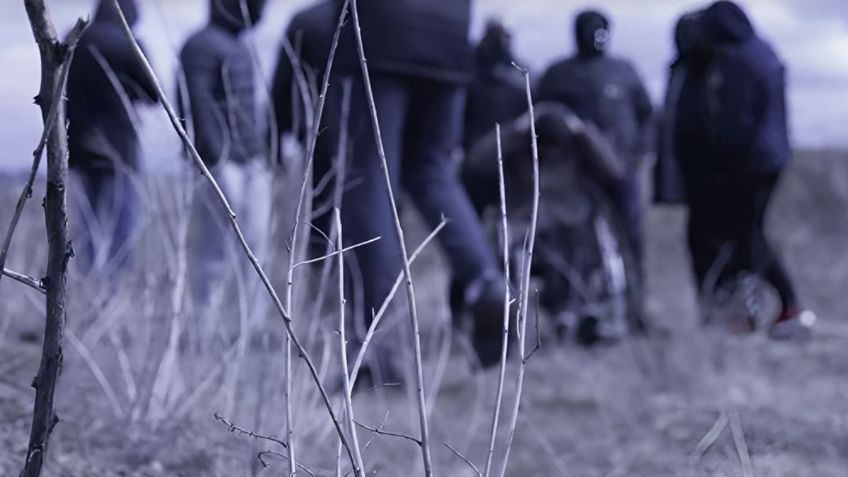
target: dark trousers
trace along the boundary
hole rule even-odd
[[[768,241],[765,231],[765,221],[768,207],[779,178],[779,173],[755,174],[703,174],[688,177],[689,186],[690,214],[688,229],[688,240],[698,287],[703,288],[707,277],[713,269],[724,248],[728,253],[725,266],[717,275],[719,285],[732,279],[740,271],[748,271],[761,277],[775,288],[785,309],[798,306],[794,287],[788,274]]]
[[[138,193],[132,177],[128,173],[109,170],[76,170],[75,174],[82,188],[76,196],[81,215],[81,221],[84,228],[75,241],[75,246],[83,271],[87,273],[93,268],[101,269],[106,276],[112,276],[128,266],[132,258],[130,239],[135,231],[138,213]]]
[[[466,288],[477,280],[497,272],[497,260],[487,240],[479,219],[455,173],[452,161],[452,153],[459,143],[462,125],[463,91],[454,85],[409,77],[377,75],[372,78],[373,87],[392,186],[398,201],[405,191],[430,227],[434,227],[445,217],[450,222],[438,236],[454,278]],[[355,253],[362,275],[363,301],[361,308],[367,321],[381,304],[402,269],[402,257],[395,229],[383,173],[377,151],[364,90],[360,80],[353,92],[351,110],[351,133],[355,143],[346,181],[342,218],[345,242],[349,245],[377,237],[382,238],[376,243],[357,249]],[[409,244],[410,250],[417,244]]]

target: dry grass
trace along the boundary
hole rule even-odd
[[[697,328],[681,241],[683,214],[676,210],[654,210],[649,217],[650,312],[669,333],[661,337],[587,351],[545,340],[545,349],[529,364],[524,399],[509,475],[630,476],[679,475],[741,475],[742,466],[732,434],[725,431],[701,460],[693,465],[690,456],[723,409],[733,409],[740,417],[755,476],[842,476],[848,463],[848,383],[848,327],[844,323],[846,300],[841,288],[848,278],[848,259],[840,252],[848,229],[848,164],[842,154],[805,155],[783,185],[770,223],[805,296],[821,317],[820,333],[808,344],[774,344],[762,337],[732,338]],[[280,475],[286,460],[272,454],[264,457],[271,467],[265,471],[255,456],[261,449],[284,453],[277,445],[234,433],[213,418],[216,412],[259,435],[284,436],[282,330],[256,280],[240,265],[234,265],[228,282],[210,310],[197,310],[186,296],[185,310],[175,312],[174,286],[179,280],[179,229],[185,217],[176,207],[183,182],[175,178],[154,178],[149,183],[137,265],[115,284],[94,287],[77,274],[72,278],[69,328],[81,345],[66,344],[67,360],[57,400],[60,418],[48,464],[49,475],[87,476],[104,475]],[[440,256],[431,249],[414,264],[422,316],[425,376],[435,397],[429,399],[435,468],[438,475],[474,475],[467,465],[440,443],[446,442],[480,466],[488,452],[488,427],[495,394],[496,373],[472,377],[457,337],[451,338],[443,295],[445,284]],[[37,364],[39,328],[43,310],[40,296],[15,282],[3,281],[0,294],[0,475],[16,474],[25,451],[32,392],[29,386]],[[300,442],[298,460],[312,472],[333,475],[337,442],[303,366],[295,364],[295,404]],[[414,403],[401,389],[377,389],[353,397],[358,422],[385,432],[415,434],[418,426]],[[417,446],[404,440],[359,429],[367,469],[385,475],[413,475],[421,472]],[[10,267],[39,276],[45,255],[41,211],[30,203],[12,249]],[[330,311],[319,320],[295,322],[329,383],[337,356],[336,316]],[[11,213],[19,180],[7,179],[0,209],[0,223]],[[404,217],[411,243],[418,244],[428,232],[410,215]],[[403,314],[386,318],[404,330]],[[259,258],[273,267],[272,252],[264,251]],[[268,241],[277,246],[285,241],[277,234]],[[506,394],[514,392],[514,383],[508,379]],[[331,292],[326,310],[335,310]]]

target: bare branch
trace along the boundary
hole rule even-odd
[[[752,463],[745,434],[743,428],[740,413],[735,409],[729,412],[729,423],[731,432],[740,461],[742,468],[742,473],[744,477],[752,477],[754,476]]]
[[[510,258],[509,250],[510,238],[507,212],[506,193],[501,130],[501,125],[496,123],[497,156],[499,179],[499,186],[502,239],[502,248],[505,290],[504,295],[503,322],[503,338],[497,388],[496,401],[490,432],[490,438],[485,469],[485,476],[489,477],[493,460],[501,411],[508,353],[509,331],[511,321],[510,316],[511,295]]]
[[[479,469],[467,458],[461,453],[446,442],[442,443],[455,455],[459,458],[470,468],[475,472],[478,477],[483,477],[483,475]]]
[[[377,435],[379,435],[404,439],[413,442],[419,446],[423,445],[420,440],[408,435],[397,433],[392,432],[384,431],[380,428],[373,428],[361,423],[357,421],[355,424],[360,427]]]
[[[346,253],[376,242],[381,239],[381,237],[377,237],[339,250],[319,257],[294,264],[294,268],[298,268],[303,266],[317,263],[340,256]]]
[[[345,291],[343,233],[340,211],[337,207],[334,211],[337,243],[336,247],[341,250],[338,255],[339,319],[339,328],[338,332],[340,347],[340,356],[343,385],[343,395],[350,436],[354,455],[353,473],[358,477],[364,477],[364,466],[355,425],[355,419],[352,398],[352,389],[348,371],[345,312],[346,302],[344,297]]]
[[[42,294],[46,294],[46,288],[42,280],[39,280],[29,276],[4,268],[2,270],[2,275],[30,287]]]
[[[522,395],[527,362],[523,359],[526,354],[526,329],[529,304],[530,284],[538,220],[540,197],[539,153],[535,122],[535,117],[529,71],[513,63],[515,67],[521,71],[525,78],[525,86],[530,120],[533,174],[533,197],[530,226],[527,232],[522,259],[523,266],[521,272],[521,287],[519,292],[518,329],[518,340],[519,354],[522,358],[519,368],[515,399],[512,412],[506,449],[500,475],[501,477],[505,476],[510,453],[517,425]]]
[[[35,152],[30,178],[20,198],[0,255],[0,262],[4,262],[25,201],[31,194],[34,178],[37,173],[42,152],[46,147],[47,155],[47,180],[44,207],[48,246],[47,276],[43,282],[46,287],[46,306],[44,336],[39,371],[32,383],[36,391],[29,442],[24,467],[21,473],[22,477],[38,477],[41,473],[51,434],[59,420],[53,408],[54,395],[63,360],[62,348],[66,318],[67,280],[67,264],[72,255],[66,209],[66,188],[68,173],[68,150],[64,94],[68,73],[78,41],[87,26],[87,21],[79,19],[64,43],[59,41],[45,0],[24,0],[27,16],[40,53],[41,71],[40,89],[36,101],[41,110],[44,129],[41,141]]]
[[[711,428],[698,443],[690,456],[690,463],[694,465],[704,456],[715,443],[728,425],[729,421],[728,413],[722,411]]]
[[[216,412],[214,415],[215,420],[216,420],[227,426],[229,432],[249,437],[255,439],[270,442],[279,445],[284,448],[288,448],[288,445],[280,439],[268,436],[260,435],[240,427],[236,425],[223,416]]]

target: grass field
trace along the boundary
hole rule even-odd
[[[685,211],[674,208],[652,208],[647,218],[648,311],[661,334],[588,351],[545,338],[542,351],[530,361],[522,411],[507,475],[589,477],[746,476],[742,448],[750,455],[753,475],[771,477],[841,477],[848,473],[848,258],[848,155],[839,152],[802,153],[782,184],[770,216],[770,230],[804,298],[820,319],[815,337],[805,343],[775,343],[760,335],[741,337],[699,327],[683,239]],[[60,421],[51,442],[47,472],[51,476],[198,476],[283,475],[285,461],[266,453],[267,469],[255,458],[258,451],[283,449],[233,432],[215,418],[215,412],[242,427],[264,435],[284,436],[282,325],[246,267],[234,264],[231,285],[206,308],[193,305],[183,290],[185,271],[180,236],[185,217],[172,181],[156,180],[148,189],[146,222],[138,242],[137,266],[119,281],[103,284],[73,273],[65,364],[57,399]],[[450,328],[443,293],[445,279],[440,255],[433,248],[414,266],[424,329],[426,369],[437,476],[475,475],[442,443],[447,443],[479,466],[484,464],[496,374],[472,375],[464,357],[462,342]],[[25,454],[33,394],[30,384],[37,368],[43,305],[40,295],[5,278],[0,283],[0,475],[17,475]],[[293,398],[299,461],[316,475],[333,475],[338,446],[302,365],[297,363]],[[309,306],[316,304],[314,279],[304,275],[299,282],[296,328],[331,384],[336,353],[333,306],[315,320]],[[415,434],[418,420],[406,391],[389,388],[363,391],[353,398],[358,421],[387,431]],[[421,474],[418,449],[408,441],[362,431],[368,475],[401,476]],[[18,231],[8,267],[37,277],[44,273],[46,243],[37,190]],[[0,224],[7,224],[22,181],[6,178],[0,194]],[[701,458],[693,457],[700,441],[724,415],[730,424]],[[282,255],[267,252],[259,256],[282,285]],[[418,243],[427,232],[407,217],[412,242]],[[405,326],[402,312],[394,321]],[[514,396],[507,385],[507,404]]]

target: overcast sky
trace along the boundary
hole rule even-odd
[[[774,44],[790,68],[790,102],[793,137],[798,147],[848,147],[848,17],[848,0],[749,0],[740,2],[747,8],[759,32]],[[613,18],[613,51],[616,55],[631,58],[645,80],[656,102],[662,97],[667,65],[671,57],[671,29],[678,15],[706,3],[689,0],[599,0],[594,2],[563,0],[476,0],[475,36],[487,16],[497,15],[513,28],[518,55],[538,73],[551,60],[572,51],[571,24],[575,12],[590,6],[606,11]],[[0,140],[4,146],[0,155],[0,168],[24,169],[30,160],[30,152],[38,140],[40,116],[31,99],[37,90],[38,58],[26,20],[22,2],[6,0],[0,3],[0,112]],[[139,32],[152,53],[154,65],[169,86],[173,75],[175,53],[186,35],[203,23],[206,16],[206,0],[146,0],[139,2],[144,10]],[[277,43],[287,20],[295,10],[311,2],[301,0],[269,0],[268,14],[256,36],[263,58],[265,72],[270,73]],[[159,112],[145,113],[148,125],[145,132],[148,160],[154,169],[175,160],[179,150]],[[59,29],[65,32],[76,16],[89,14],[93,0],[52,0]]]

